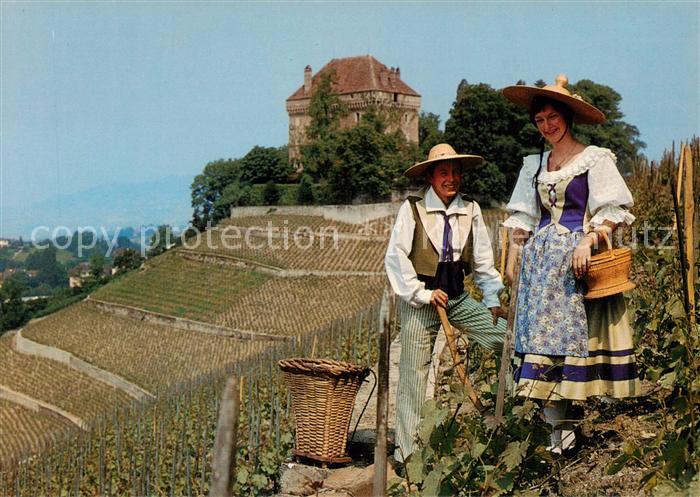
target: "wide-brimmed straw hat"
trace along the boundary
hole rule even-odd
[[[599,109],[583,100],[583,98],[575,94],[572,95],[566,87],[568,83],[567,75],[561,74],[556,77],[555,85],[548,85],[541,88],[525,85],[519,85],[509,86],[501,90],[504,96],[509,100],[517,104],[529,109],[531,105],[533,98],[540,96],[559,101],[569,106],[572,110],[574,114],[574,122],[582,124],[600,124],[605,122],[605,115]]]
[[[429,152],[427,161],[417,163],[408,168],[404,173],[405,176],[413,178],[421,176],[430,165],[441,161],[452,160],[459,162],[464,167],[470,167],[478,165],[484,161],[483,157],[477,155],[461,154],[457,154],[451,145],[444,143],[433,146]]]

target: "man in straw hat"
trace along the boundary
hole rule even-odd
[[[399,209],[385,257],[385,266],[392,288],[400,298],[401,328],[401,345],[400,376],[397,397],[396,449],[394,458],[401,463],[413,452],[421,408],[424,402],[433,346],[440,324],[436,306],[445,307],[449,321],[466,333],[469,338],[490,350],[502,346],[506,321],[497,318],[501,315],[498,294],[503,288],[500,275],[495,269],[490,239],[478,204],[459,194],[462,169],[479,165],[483,160],[481,156],[457,154],[449,144],[439,144],[431,149],[427,160],[416,164],[406,170],[405,175],[411,178],[424,176],[427,186],[406,200]],[[464,291],[464,276],[472,273],[483,294],[483,303],[477,302]]]

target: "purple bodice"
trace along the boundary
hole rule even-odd
[[[586,215],[589,190],[588,185],[588,171],[572,178],[556,183],[538,183],[537,187],[538,193],[536,197],[540,208],[541,216],[538,231],[552,223],[559,224],[571,232],[584,232],[584,222]]]

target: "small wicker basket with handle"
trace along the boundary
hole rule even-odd
[[[590,266],[585,276],[585,280],[588,290],[584,297],[586,299],[593,299],[605,297],[635,288],[636,285],[629,280],[632,257],[632,250],[626,247],[613,249],[607,232],[601,231],[608,249],[591,257]]]
[[[326,359],[293,358],[279,361],[278,365],[283,372],[286,383],[291,387],[292,406],[296,424],[296,456],[307,458],[326,463],[343,463],[352,461],[346,454],[347,437],[352,411],[357,393],[362,383],[370,372],[369,368],[350,363]]]

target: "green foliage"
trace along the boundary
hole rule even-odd
[[[637,444],[629,442],[623,447],[623,451],[612,463],[608,469],[609,474],[615,474],[626,465],[640,465],[647,470],[642,483],[649,490],[662,483],[678,490],[688,487],[700,472],[700,326],[691,327],[684,310],[680,281],[677,250],[641,250],[636,255],[636,261],[640,269],[637,274],[637,288],[633,294],[634,323],[638,343],[638,363],[646,379],[662,387],[666,393],[659,406],[662,413],[657,436],[651,443]],[[700,299],[700,289],[696,288],[696,299]]]
[[[304,167],[304,171],[317,181],[327,176],[335,161],[335,152],[337,145],[338,135],[340,131],[340,119],[347,114],[347,109],[332,88],[335,73],[331,71],[321,74],[310,100],[308,113],[310,118],[310,122],[305,131],[306,135],[306,142],[301,148],[301,160]]]
[[[301,177],[298,190],[297,191],[297,196],[296,201],[301,205],[308,205],[314,203],[314,197],[312,185],[312,179],[308,175],[304,174]]]
[[[117,275],[138,268],[143,261],[139,251],[131,248],[127,248],[125,249],[120,249],[115,256],[113,263],[113,267],[117,268]]]
[[[54,244],[48,242],[46,247],[35,249],[30,253],[25,262],[25,267],[30,270],[38,270],[40,274],[30,283],[34,286],[45,284],[53,288],[67,285],[68,281],[68,277],[66,269],[61,263],[57,261],[57,250]]]
[[[240,182],[235,189],[231,189],[228,185],[237,184],[241,178],[241,160],[220,159],[209,163],[205,167],[202,174],[196,176],[191,186],[191,204],[194,210],[192,223],[194,227],[201,231],[206,229],[208,223],[214,225],[221,219],[228,217],[230,206],[235,205],[239,198],[237,191],[240,187]]]
[[[501,93],[485,84],[470,84],[464,79],[457,88],[457,94],[445,126],[445,140],[462,153],[474,153],[485,157],[487,167],[466,172],[462,180],[468,184],[468,192],[483,202],[490,200],[504,201],[514,186],[522,163],[522,157],[539,151],[540,134],[530,122],[527,110],[509,102]],[[571,92],[578,94],[602,110],[608,119],[604,125],[575,125],[574,135],[584,143],[609,148],[617,155],[619,168],[623,171],[629,171],[644,145],[639,139],[639,132],[636,127],[625,122],[619,107],[622,97],[612,88],[584,79],[570,87]],[[504,177],[493,177],[495,169],[500,170]],[[479,176],[489,176],[488,181],[479,182]],[[540,80],[534,86],[544,86],[544,81]],[[523,80],[517,84],[526,84]]]
[[[643,237],[644,247],[637,250],[634,256],[634,279],[637,287],[631,294],[630,308],[633,313],[637,347],[637,360],[642,375],[660,390],[658,411],[648,416],[648,420],[657,422],[656,438],[642,443],[626,442],[619,455],[608,468],[608,474],[614,474],[626,466],[644,467],[645,473],[639,484],[647,491],[653,490],[654,495],[694,495],[691,487],[697,488],[700,477],[700,325],[692,325],[685,308],[680,269],[680,253],[676,231],[670,244],[662,239],[674,221],[670,179],[676,174],[675,159],[671,153],[666,153],[658,167],[650,167],[644,164],[635,166],[634,175],[628,180],[635,197],[635,214],[653,227],[649,236]],[[700,286],[694,288],[696,302],[700,301]],[[697,274],[700,264],[696,261],[691,261]],[[697,182],[694,186],[696,198],[700,193]],[[697,155],[698,140],[692,144]]]
[[[463,175],[463,182],[468,192],[483,202],[490,200],[505,201],[516,181],[522,162],[522,157],[536,151],[535,147],[539,138],[537,131],[529,121],[527,111],[511,103],[499,92],[486,84],[469,84],[466,80],[462,80],[457,89],[457,94],[448,119],[445,124],[445,141],[449,143],[460,153],[470,153],[484,156],[486,163],[484,167],[466,171]],[[495,170],[500,170],[501,174],[493,177]]]
[[[422,157],[427,157],[431,148],[436,145],[445,141],[444,132],[439,128],[440,124],[440,116],[429,112],[421,111],[419,118],[419,141],[420,153]]]
[[[534,482],[541,480],[539,485],[545,488],[551,469],[552,456],[545,449],[549,439],[549,428],[538,413],[539,408],[535,402],[529,400],[522,403],[510,398],[505,407],[505,420],[503,424],[494,423],[493,418],[475,413],[460,413],[459,406],[469,403],[462,384],[453,384],[442,401],[427,401],[422,410],[422,417],[418,435],[418,448],[408,459],[406,466],[407,486],[395,485],[391,488],[392,495],[437,496],[478,495],[511,495],[515,492],[532,487]]]
[[[147,253],[147,257],[153,257],[160,254],[173,247],[181,243],[181,238],[174,235],[171,226],[167,225],[160,225],[150,238]]]
[[[240,160],[241,177],[240,178],[242,182],[253,184],[259,183],[278,182],[285,182],[290,173],[292,172],[289,166],[286,147],[279,148],[255,146]]]
[[[101,254],[97,253],[92,255],[89,262],[90,268],[91,276],[97,280],[101,280],[104,276],[105,266],[105,257]]]
[[[274,181],[270,181],[266,183],[262,193],[264,205],[277,205],[281,196],[279,189]]]
[[[359,196],[366,201],[382,200],[387,198],[392,189],[405,184],[402,174],[407,165],[416,161],[418,157],[418,148],[406,141],[401,131],[387,132],[387,121],[390,117],[380,109],[370,108],[355,127],[342,130],[332,130],[301,149],[305,166],[312,163],[309,173],[326,181],[328,196],[336,203],[348,203]],[[321,162],[318,157],[324,157]]]
[[[606,115],[606,122],[601,125],[575,125],[575,136],[585,144],[592,144],[611,149],[616,155],[618,159],[618,168],[624,172],[631,172],[632,165],[646,145],[639,138],[639,131],[637,127],[623,121],[624,115],[620,109],[621,95],[609,86],[598,84],[590,80],[584,79],[571,86],[570,91],[581,96],[586,100],[601,110]]]
[[[29,318],[27,310],[22,298],[25,286],[18,281],[13,276],[4,281],[3,285],[0,289],[0,332],[16,328],[24,324]]]

